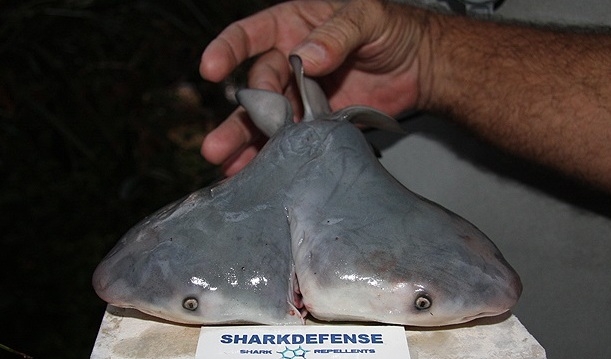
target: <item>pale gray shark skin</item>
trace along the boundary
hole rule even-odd
[[[399,127],[393,119],[370,108],[353,106],[331,114],[322,91],[314,81],[304,77],[300,59],[293,57],[291,61],[304,104],[303,122],[292,123],[293,113],[287,99],[280,95],[260,90],[242,90],[237,97],[256,125],[271,138],[257,156],[238,174],[214,186],[203,189],[160,210],[131,229],[96,269],[93,280],[94,287],[99,296],[113,305],[133,308],[174,322],[200,324],[237,323],[300,324],[307,313],[321,320],[356,320],[420,326],[436,326],[460,323],[506,312],[518,301],[522,288],[519,277],[492,242],[474,226],[457,215],[411,192],[396,180],[382,167],[361,133],[351,121],[393,130]]]
[[[504,313],[516,303],[521,292],[521,284],[518,276],[492,242],[472,224],[443,208],[411,192],[399,183],[382,167],[357,129],[347,122],[333,123],[326,121],[322,123],[310,122],[325,139],[320,145],[325,155],[315,156],[295,174],[295,179],[287,191],[287,205],[291,230],[293,258],[305,309],[315,317],[322,320],[356,320],[420,326],[432,326],[462,323],[476,318]]]
[[[98,266],[93,277],[94,288],[101,298],[115,306],[132,308],[171,321],[190,324],[249,323],[280,324],[301,324],[303,320],[296,306],[301,306],[298,298],[294,299],[294,273],[290,247],[290,234],[284,207],[280,205],[280,192],[276,186],[285,186],[289,176],[277,172],[276,163],[281,161],[278,152],[265,151],[235,176],[216,185],[202,189],[164,208],[145,219],[129,231]],[[188,300],[197,305],[196,309],[184,308]]]

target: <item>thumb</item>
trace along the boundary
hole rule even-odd
[[[322,76],[330,73],[339,67],[350,53],[366,43],[372,36],[375,26],[375,22],[382,18],[382,6],[377,0],[349,1],[338,10],[331,18],[311,32],[291,53],[301,57],[306,74],[313,76]]]

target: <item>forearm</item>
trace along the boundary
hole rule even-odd
[[[486,139],[509,151],[552,167],[611,192],[611,36],[588,35],[537,30],[521,27],[471,21],[465,18],[432,16],[430,23],[430,66],[423,76],[421,108],[448,115],[472,129]]]

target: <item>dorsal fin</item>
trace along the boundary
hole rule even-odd
[[[393,132],[404,134],[405,131],[394,118],[370,107],[362,106],[350,106],[334,113],[333,114],[332,119],[339,120],[346,120],[352,123],[383,130]]]
[[[237,92],[236,97],[240,105],[244,107],[253,122],[266,136],[271,137],[279,129],[288,123],[292,123],[293,113],[292,108],[287,98],[282,95],[269,91],[257,89],[242,89]]]
[[[301,58],[296,55],[290,55],[289,59],[295,75],[297,84],[302,101],[304,110],[303,121],[311,121],[315,119],[324,117],[332,112],[331,110],[324,92],[320,86],[313,80],[304,76],[304,72]]]

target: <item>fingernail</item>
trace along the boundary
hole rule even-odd
[[[281,92],[278,88],[268,81],[258,81],[252,85],[250,86],[253,88],[271,91],[276,92]]]
[[[298,47],[293,53],[300,56],[303,61],[318,64],[322,63],[326,55],[326,50],[321,46],[315,43],[309,42]]]

